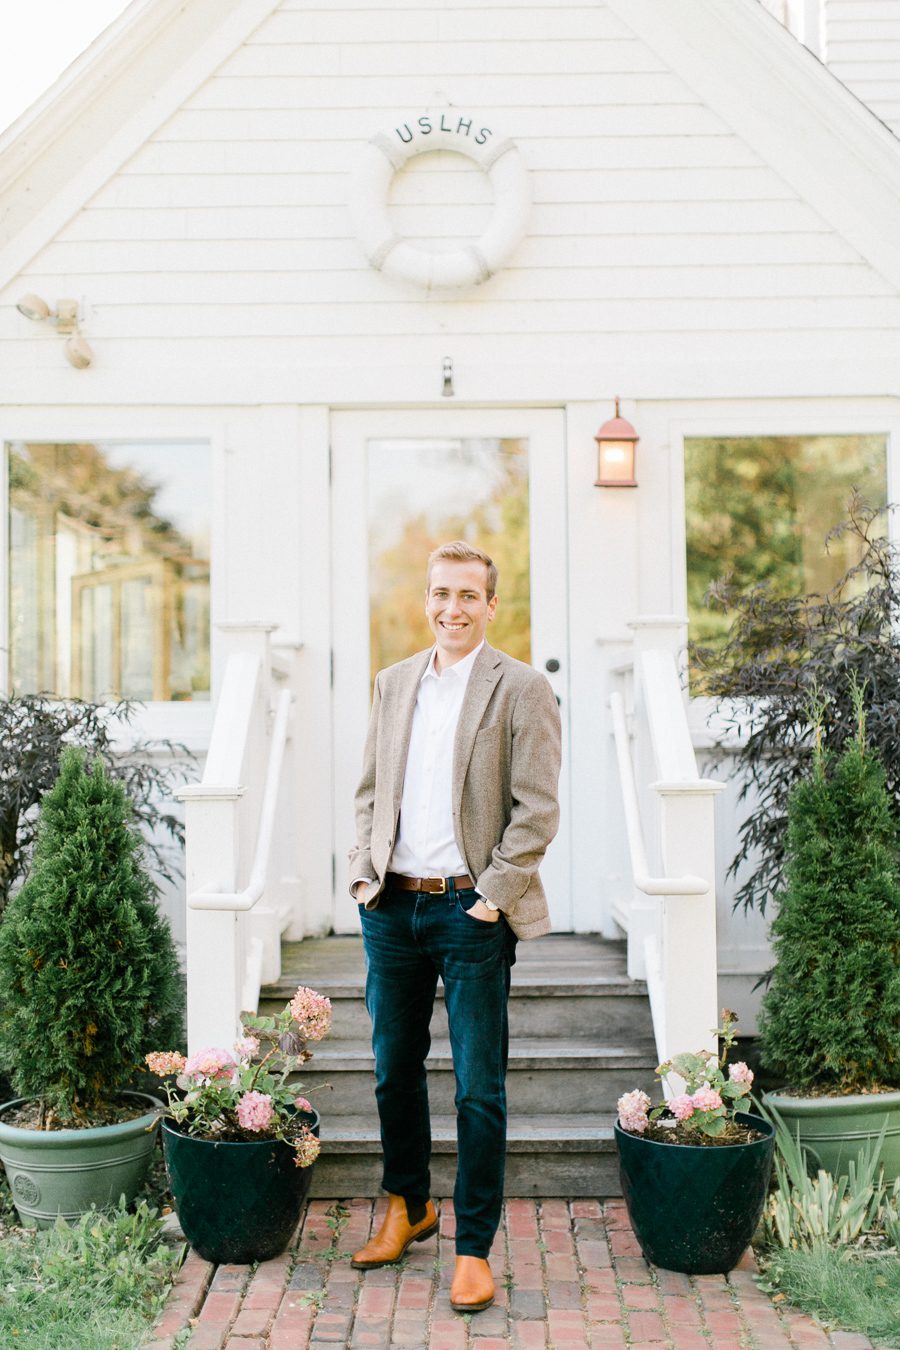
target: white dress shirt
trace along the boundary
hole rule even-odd
[[[413,718],[401,802],[398,833],[390,864],[390,871],[412,877],[455,876],[465,872],[465,863],[460,854],[455,836],[452,805],[452,781],[454,742],[460,714],[470,675],[482,643],[460,661],[438,673],[435,648],[420,681]]]

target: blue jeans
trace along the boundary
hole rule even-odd
[[[505,1081],[508,1052],[507,1002],[516,940],[504,918],[492,923],[472,917],[465,910],[476,898],[471,890],[441,895],[386,890],[375,910],[360,909],[367,968],[366,1005],[372,1021],[377,1101],[384,1159],[383,1188],[414,1203],[424,1203],[430,1195],[431,1135],[425,1062],[431,1046],[430,1025],[438,977],[443,980],[456,1085],[458,1172],[454,1192],[457,1254],[487,1258],[500,1220],[506,1149],[506,1104]]]

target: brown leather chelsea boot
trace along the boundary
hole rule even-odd
[[[457,1256],[450,1294],[451,1309],[461,1313],[473,1313],[483,1311],[494,1302],[494,1282],[488,1260],[470,1256]]]
[[[387,1213],[379,1230],[362,1249],[352,1255],[351,1266],[357,1269],[374,1269],[399,1260],[413,1242],[419,1242],[429,1238],[438,1228],[438,1219],[434,1204],[430,1199],[425,1206],[424,1218],[414,1224],[410,1223],[405,1198],[389,1193]]]

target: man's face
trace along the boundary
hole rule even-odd
[[[426,596],[425,613],[437,644],[438,662],[442,668],[454,664],[470,653],[484,638],[487,625],[493,619],[497,604],[497,596],[487,599],[487,567],[479,560],[461,561],[439,559],[432,567],[429,587]]]

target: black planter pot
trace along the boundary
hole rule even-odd
[[[615,1126],[622,1189],[632,1226],[646,1260],[662,1268],[689,1274],[723,1274],[734,1268],[749,1244],[761,1216],[769,1184],[775,1148],[774,1127],[758,1116],[737,1112],[736,1122],[753,1127],[764,1137],[750,1143],[715,1146],[658,1143]]]
[[[218,1264],[245,1264],[270,1259],[283,1251],[290,1240],[310,1188],[313,1166],[299,1169],[294,1162],[294,1150],[278,1140],[251,1140],[232,1143],[215,1142],[190,1136],[170,1120],[163,1120],[162,1133],[165,1161],[176,1212],[186,1239],[202,1258]],[[319,1113],[303,1113],[316,1137],[319,1131]]]

